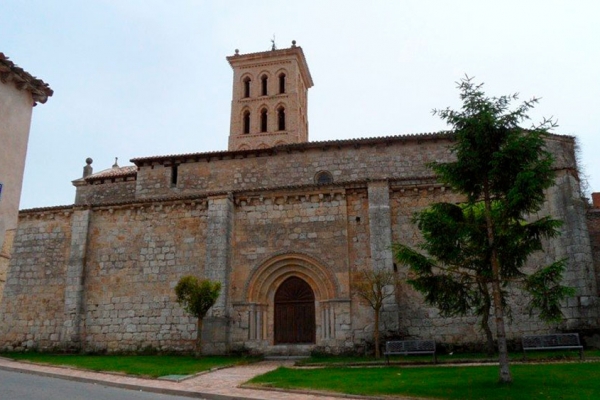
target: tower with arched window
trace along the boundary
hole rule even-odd
[[[293,43],[291,47],[286,49],[276,49],[258,53],[240,54],[237,49],[235,54],[226,58],[234,71],[229,142],[228,148],[230,151],[270,147],[283,144],[308,142],[307,93],[313,83],[302,48]]]

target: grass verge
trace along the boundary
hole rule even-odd
[[[584,363],[536,364],[511,365],[514,382],[509,385],[498,385],[498,366],[460,367],[416,367],[412,368],[392,367],[370,368],[359,367],[349,368],[336,367],[312,369],[297,369],[281,368],[252,379],[249,383],[253,385],[291,389],[306,389],[330,391],[358,395],[397,395],[450,399],[487,399],[491,400],[534,399],[563,399],[568,400],[597,399],[600,392],[600,362],[588,362]]]
[[[383,364],[386,362],[384,357],[377,359],[372,356],[342,356],[324,355],[315,355],[297,362],[297,366],[336,366],[370,364]],[[498,356],[490,357],[483,353],[456,353],[452,354],[439,354],[437,358],[440,364],[450,364],[476,362],[497,362]],[[527,361],[575,361],[579,360],[579,351],[531,351],[527,353]],[[408,356],[394,356],[390,357],[390,361],[394,364],[409,365],[417,365],[421,364],[425,365],[432,364],[434,358],[430,355],[412,355]],[[585,350],[584,355],[585,360],[596,359],[600,359],[600,350]],[[523,352],[517,352],[508,354],[511,361],[523,361]]]
[[[121,355],[70,355],[39,353],[5,353],[0,355],[17,360],[25,360],[37,363],[42,363],[63,366],[69,366],[96,371],[109,371],[154,378],[169,375],[189,375],[219,367],[224,367],[257,361],[257,358],[242,357],[210,356],[197,358],[190,356],[146,355],[125,356]]]

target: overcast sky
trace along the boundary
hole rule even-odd
[[[430,112],[433,108],[460,107],[456,82],[466,74],[485,84],[487,95],[496,96],[519,92],[523,101],[535,96],[543,98],[531,116],[534,122],[544,117],[555,117],[560,124],[555,133],[577,136],[581,147],[581,165],[588,178],[590,191],[600,191],[600,1],[524,1],[425,1],[348,1],[297,1],[63,0],[0,0],[0,50],[22,68],[49,83],[55,93],[47,103],[34,108],[21,203],[21,209],[73,204],[75,191],[71,181],[81,176],[86,157],[92,157],[94,172],[109,168],[118,156],[120,166],[129,165],[132,157],[227,150],[233,73],[225,58],[238,49],[243,53],[269,50],[273,34],[279,48],[289,47],[293,39],[303,48],[315,85],[309,92],[309,137],[311,141],[435,132],[448,127]]]

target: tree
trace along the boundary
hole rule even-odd
[[[410,266],[414,277],[407,282],[425,295],[426,302],[439,308],[441,315],[448,317],[466,314],[470,312],[480,317],[480,327],[485,334],[488,355],[493,355],[495,350],[493,334],[488,322],[492,309],[492,278],[484,213],[481,205],[458,205],[446,203],[437,203],[415,215],[414,220],[421,232],[425,242],[419,247],[429,255],[429,258],[405,245],[394,244],[395,259]],[[496,239],[499,244],[501,265],[513,265],[524,262],[530,253],[542,249],[542,238],[550,238],[557,235],[560,222],[549,217],[545,217],[536,222],[516,224],[507,232],[499,232]],[[559,285],[565,261],[559,261],[550,265],[556,273],[546,276],[543,286],[538,283],[535,290],[540,290],[540,295],[533,296],[531,306],[540,310],[542,319],[549,321],[559,320],[562,316],[559,305],[560,300],[571,292]],[[531,285],[534,279],[540,279],[545,268],[537,268],[539,273],[530,276],[520,275],[504,278],[503,288],[509,284]],[[551,300],[539,305],[533,303],[541,296]],[[502,299],[504,310],[508,312],[505,294],[503,290]]]
[[[546,266],[540,265],[532,266],[535,272],[527,274],[524,267],[531,254],[542,249],[542,239],[557,236],[560,221],[547,217],[531,222],[531,215],[541,209],[544,199],[544,190],[554,185],[553,156],[545,149],[544,138],[556,124],[546,119],[530,129],[522,129],[519,124],[529,119],[527,113],[539,102],[537,98],[524,102],[511,111],[511,102],[519,96],[486,97],[481,84],[474,84],[471,78],[467,77],[458,84],[463,105],[459,111],[448,109],[433,111],[453,128],[454,144],[450,147],[457,161],[430,165],[441,181],[465,196],[466,202],[462,205],[439,203],[417,214],[414,219],[423,235],[424,244],[420,247],[428,253],[429,257],[401,244],[394,245],[394,253],[399,262],[409,265],[416,277],[409,282],[425,296],[426,301],[440,308],[442,315],[460,315],[472,311],[483,318],[481,325],[489,342],[492,334],[487,321],[493,306],[499,355],[499,381],[505,383],[512,382],[509,366],[505,330],[507,286],[518,285],[532,296],[531,307],[540,309],[540,317],[546,320],[561,319],[560,301],[573,294],[573,290],[560,285],[565,264],[562,260]]]
[[[384,300],[393,295],[396,284],[396,276],[392,271],[384,269],[378,269],[376,270],[364,270],[359,273],[359,278],[354,282],[354,287],[358,295],[367,301],[375,313],[374,328],[375,354],[376,358],[380,358],[379,333],[379,321],[381,308],[383,307]],[[390,291],[390,285],[392,289]]]
[[[203,320],[210,308],[214,305],[220,294],[221,288],[221,283],[204,279],[200,281],[197,277],[188,275],[181,278],[175,287],[175,291],[177,298],[177,302],[184,307],[185,311],[197,318],[197,329],[196,354],[200,355],[202,351],[202,341],[201,339]]]

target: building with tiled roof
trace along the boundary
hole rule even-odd
[[[6,272],[11,255],[11,248],[17,225],[19,204],[32,114],[32,108],[38,103],[44,103],[54,93],[48,84],[27,72],[13,63],[4,53],[0,52],[0,299],[6,276]]]
[[[386,336],[434,340],[450,344],[474,344],[485,342],[475,317],[444,318],[405,282],[408,268],[394,263],[390,247],[395,241],[417,246],[420,234],[412,221],[413,213],[435,202],[461,202],[462,198],[436,179],[428,163],[453,160],[449,147],[455,137],[449,132],[314,142],[308,140],[307,99],[313,81],[302,49],[293,43],[291,48],[226,57],[233,70],[233,92],[228,150],[212,152],[147,156],[131,159],[132,165],[94,172],[89,158],[81,178],[75,180],[75,205],[21,210],[18,235],[4,300],[0,305],[0,349],[49,348],[61,347],[98,351],[131,351],[152,348],[162,351],[191,351],[198,333],[195,321],[177,304],[173,288],[184,274],[220,281],[224,290],[203,325],[203,349],[210,353],[248,351],[271,354],[305,354],[311,350],[343,352],[367,348],[373,336],[373,310],[356,295],[355,282],[363,269],[385,269],[396,273],[400,283],[383,308],[381,328]],[[543,333],[553,329],[577,330],[597,325],[597,284],[586,225],[585,205],[580,198],[573,136],[548,135],[547,147],[555,156],[556,184],[549,192],[543,211],[567,222],[562,236],[550,240],[545,253],[536,255],[531,262],[567,259],[566,285],[576,288],[577,296],[564,305],[565,321],[551,328],[529,313],[522,297],[515,302],[508,337],[515,340],[525,333]]]

